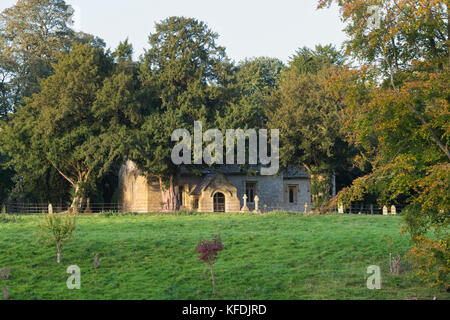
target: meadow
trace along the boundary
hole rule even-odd
[[[400,216],[343,215],[303,215],[283,213],[257,214],[147,214],[116,216],[91,215],[77,217],[77,228],[74,238],[63,246],[61,264],[56,264],[56,247],[41,243],[37,235],[42,216],[21,216],[14,222],[0,224],[0,267],[11,267],[9,280],[0,280],[0,289],[8,285],[10,299],[49,299],[134,299],[138,300],[167,299],[399,299],[450,299],[448,293],[429,288],[412,277],[412,272],[406,263],[401,275],[390,275],[389,270],[389,253],[404,255],[412,245],[406,235],[400,235],[402,221]],[[213,296],[208,266],[199,260],[195,248],[200,238],[210,239],[215,235],[220,235],[224,246],[214,267],[218,295]],[[382,286],[380,290],[369,290],[366,285],[367,269],[371,265],[381,266]],[[81,290],[68,290],[66,282],[69,275],[66,271],[69,265],[78,265],[81,270]],[[95,254],[99,254],[100,266],[95,270],[93,260]]]

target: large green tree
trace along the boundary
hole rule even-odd
[[[52,64],[56,62],[59,54],[69,51],[73,42],[89,43],[95,46],[104,47],[104,41],[95,37],[81,32],[75,33],[69,28],[72,17],[72,12],[67,4],[61,0],[19,0],[15,5],[4,10],[0,15],[0,128],[8,119],[8,114],[15,112],[25,99],[40,90],[39,79],[44,79],[53,73]],[[68,196],[65,180],[50,166],[44,166],[39,174],[31,170],[27,174],[23,172],[15,172],[15,168],[10,168],[1,173],[5,179],[10,180],[4,185],[16,184],[12,190],[8,187],[8,198],[12,200],[43,201],[50,200],[54,203],[64,201]],[[0,166],[1,171],[8,159],[4,154]]]
[[[182,17],[170,17],[161,22],[156,24],[156,31],[149,36],[150,49],[146,51],[141,63],[141,72],[140,77],[142,81],[144,94],[148,95],[146,110],[150,113],[146,116],[140,131],[136,133],[135,149],[131,156],[149,178],[160,180],[163,203],[162,209],[170,211],[179,209],[176,181],[181,168],[171,162],[171,151],[174,145],[170,138],[174,129],[183,128],[188,129],[192,134],[194,121],[201,120],[204,128],[211,127],[217,111],[223,109],[232,94],[227,85],[232,79],[232,66],[225,53],[225,49],[217,44],[218,35],[209,29],[206,24],[195,19]]]
[[[121,159],[129,142],[127,130],[137,123],[139,105],[134,99],[134,92],[137,86],[135,75],[116,71],[116,67],[111,56],[101,48],[84,45],[75,44],[71,52],[58,57],[58,63],[53,65],[54,74],[41,82],[41,91],[35,94],[11,116],[11,121],[2,134],[3,148],[11,158],[10,164],[19,172],[27,172],[32,171],[40,175],[47,165],[53,167],[73,188],[73,202],[71,207],[74,211],[81,207],[86,191],[90,183],[107,170],[114,160]]]
[[[234,71],[235,80],[233,84],[234,91],[233,96],[229,101],[229,106],[216,115],[216,126],[224,132],[227,129],[236,129],[261,128],[266,126],[267,121],[265,111],[267,97],[271,95],[273,91],[278,88],[278,83],[282,69],[284,68],[284,64],[278,58],[258,57],[257,58],[245,59],[238,64]]]
[[[22,102],[24,97],[28,97],[39,90],[39,79],[47,77],[51,74],[51,63],[56,61],[57,53],[68,50],[74,32],[67,26],[71,18],[71,14],[64,0],[18,0],[13,7],[5,9],[0,15],[0,72],[1,82],[0,86],[2,98],[1,102],[3,112],[0,111],[0,115],[12,110]]]
[[[330,82],[342,72],[345,60],[337,49],[331,46],[317,46],[315,50],[302,47],[291,59],[289,65],[282,73],[279,83],[279,88],[268,100],[266,111],[270,128],[279,128],[281,137],[280,158],[282,165],[295,165],[299,167],[305,167],[312,178],[312,196],[315,207],[319,210],[326,210],[326,205],[332,190],[332,176],[335,171],[341,169],[352,152],[344,142],[341,128],[343,123],[341,95],[330,86]]]

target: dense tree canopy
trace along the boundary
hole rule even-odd
[[[278,84],[284,64],[277,58],[259,57],[257,58],[247,59],[239,63],[235,71],[234,92],[233,98],[228,101],[229,105],[221,112],[217,112],[216,123],[216,127],[224,131],[230,128],[235,129],[240,128],[244,129],[253,128],[262,128],[266,126],[267,120],[265,112],[268,97],[278,88]]]
[[[12,111],[16,106],[22,102],[23,97],[28,97],[39,90],[39,79],[47,77],[51,74],[51,63],[56,61],[57,53],[68,50],[73,32],[68,26],[71,16],[67,6],[63,0],[18,0],[16,5],[3,11],[0,15],[0,100],[0,116],[5,116],[8,111]]]
[[[283,165],[293,165],[306,168],[313,178],[312,190],[314,203],[317,209],[324,210],[331,191],[332,175],[344,166],[348,166],[347,162],[351,157],[352,151],[346,144],[341,130],[344,119],[343,114],[342,95],[329,84],[343,72],[343,66],[345,59],[333,46],[327,46],[317,46],[315,50],[301,48],[291,59],[287,68],[282,72],[279,87],[268,99],[266,111],[270,127],[280,129],[281,137],[280,159]]]
[[[171,138],[172,133],[175,129],[184,128],[193,133],[194,121],[201,120],[205,129],[213,126],[213,120],[216,113],[224,108],[231,95],[232,90],[227,87],[232,80],[232,65],[226,56],[224,48],[216,44],[218,35],[209,29],[206,24],[195,19],[180,17],[171,17],[161,22],[156,24],[156,31],[149,36],[150,49],[145,54],[140,64],[140,77],[143,87],[143,95],[147,95],[146,110],[150,113],[145,118],[141,129],[136,135],[135,148],[132,152],[132,159],[136,161],[147,175],[160,181],[164,204],[163,210],[178,210],[178,189],[175,184],[180,168],[171,162],[171,152],[173,145]]]
[[[53,65],[54,74],[41,82],[41,91],[33,95],[32,99],[25,99],[26,104],[20,107],[16,113],[12,115],[10,123],[2,134],[4,140],[3,147],[11,158],[11,164],[19,173],[31,171],[40,175],[47,166],[52,167],[74,187],[73,208],[80,206],[91,179],[103,173],[113,161],[123,155],[128,136],[125,131],[137,122],[136,102],[133,95],[135,83],[132,75],[124,73],[116,73],[112,58],[100,48],[94,48],[87,44],[85,45],[75,45],[70,53],[58,57],[58,63]]]

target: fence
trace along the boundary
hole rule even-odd
[[[12,203],[8,203],[0,204],[0,209],[5,207],[7,213],[16,214],[47,214],[49,209],[49,203],[28,203],[22,202]],[[91,203],[87,206],[86,204],[78,211],[86,213],[98,213],[108,211],[122,211],[121,205],[116,203]],[[52,203],[53,213],[65,212],[70,209],[70,204],[65,204],[53,205]]]
[[[344,213],[351,214],[375,214],[382,215],[383,213],[383,208],[373,204],[357,203],[351,203],[351,205],[344,209]],[[404,208],[404,206],[400,205],[395,205],[396,211],[397,214],[401,212]],[[387,205],[388,210],[389,214],[391,210],[391,205]]]
[[[123,207],[122,204],[116,203],[85,203],[79,212],[88,213],[98,213],[108,211],[122,212],[125,211],[134,211],[138,212],[151,211],[155,212],[159,210],[160,206],[156,205],[149,208],[148,204],[136,205],[129,207]],[[8,203],[0,204],[0,209],[4,206],[7,213],[16,214],[39,214],[48,213],[49,205],[48,203],[10,202]],[[373,204],[357,203],[353,203],[348,208],[344,209],[344,213],[349,214],[370,214],[379,215],[383,214],[383,209]],[[266,212],[279,211],[293,211],[286,206],[263,206],[259,206],[259,210],[264,213]],[[67,211],[70,207],[70,204],[52,205],[54,213]],[[396,212],[400,213],[404,207],[402,206],[396,205]],[[314,206],[308,205],[308,212],[314,211]],[[303,213],[306,211],[302,208],[294,212]],[[389,213],[392,207],[388,206]]]

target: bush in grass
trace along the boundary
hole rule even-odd
[[[213,265],[217,258],[219,251],[223,250],[223,245],[220,236],[214,236],[213,241],[205,240],[200,240],[196,248],[196,252],[200,254],[199,259],[208,264],[211,274],[212,285],[213,289],[213,293],[215,294],[217,293],[216,289],[213,269]]]
[[[8,215],[6,212],[6,208],[3,204],[0,216],[0,223],[13,223],[18,221],[19,220],[18,216],[14,215]]]
[[[48,243],[55,244],[57,248],[57,263],[61,263],[61,256],[62,244],[67,241],[72,237],[73,233],[76,228],[76,220],[74,215],[70,214],[61,215],[55,214],[48,214],[44,216],[44,221],[40,225],[40,236],[42,240]]]
[[[448,235],[446,239],[429,239],[423,236],[417,236],[414,247],[408,252],[407,256],[415,269],[415,273],[423,282],[428,284],[431,287],[435,287],[449,291],[450,291],[450,251],[448,245],[450,242],[450,238]]]
[[[111,211],[105,211],[103,213],[102,211],[99,215],[104,217],[108,217],[125,216],[134,216],[139,214],[135,212],[125,212]]]
[[[0,280],[8,280],[10,276],[11,270],[11,268],[9,267],[2,267],[4,268],[0,268]]]
[[[118,216],[119,213],[114,211],[103,211],[98,215],[105,217],[111,217]]]

